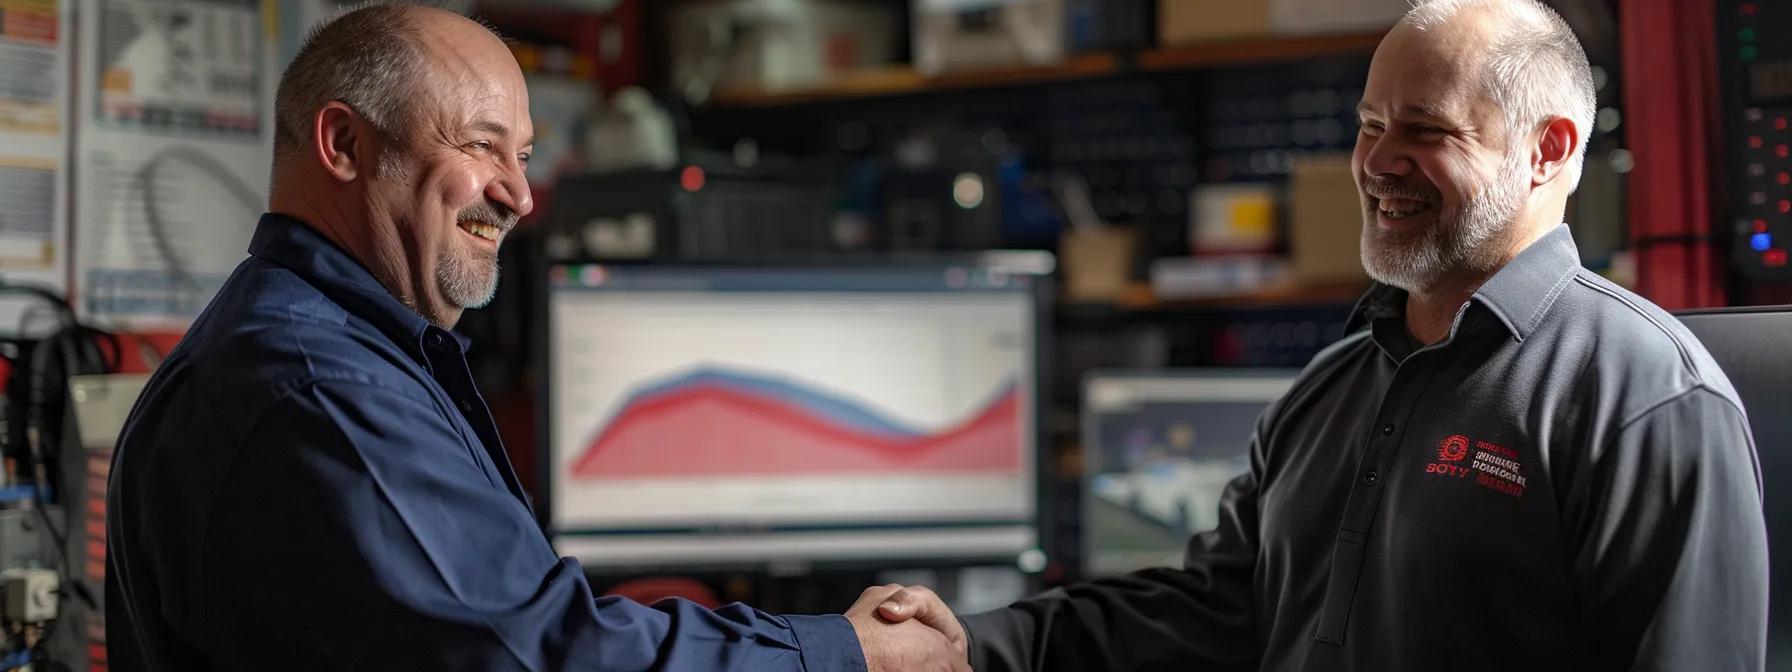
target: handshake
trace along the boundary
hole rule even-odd
[[[926,587],[891,584],[868,588],[844,615],[852,625],[865,656],[868,672],[922,671],[927,672],[970,672],[967,655],[968,636],[957,618],[937,595]]]

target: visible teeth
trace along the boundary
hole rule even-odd
[[[470,233],[488,240],[497,241],[501,232],[498,227],[481,222],[468,220],[459,223],[462,228]]]
[[[1403,219],[1428,209],[1428,205],[1422,202],[1408,201],[1402,202],[1411,203],[1410,207],[1402,208],[1394,207],[1389,204],[1389,200],[1404,200],[1402,199],[1385,199],[1378,205],[1380,212],[1392,219]]]

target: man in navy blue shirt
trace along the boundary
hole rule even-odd
[[[290,670],[964,670],[963,643],[938,633],[933,615],[893,625],[872,612],[896,587],[873,588],[844,616],[773,616],[739,604],[712,611],[675,599],[650,607],[593,595],[576,561],[557,557],[539,529],[463,357],[467,344],[450,330],[465,309],[489,302],[497,282],[497,245],[533,204],[524,175],[532,134],[523,76],[503,43],[487,29],[456,14],[415,6],[379,6],[348,13],[311,36],[280,82],[271,202],[245,259],[153,377],[119,438],[109,491],[107,613],[109,667],[123,671]]]

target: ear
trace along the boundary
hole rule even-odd
[[[342,182],[350,182],[356,179],[359,172],[372,158],[373,148],[369,134],[365,132],[368,127],[359,114],[342,102],[332,101],[327,103],[313,115],[313,156],[331,177]]]
[[[1566,171],[1573,158],[1578,155],[1583,139],[1571,119],[1563,117],[1553,117],[1545,124],[1533,150],[1531,163],[1533,186],[1540,186],[1555,180]]]

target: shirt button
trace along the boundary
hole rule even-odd
[[[1381,428],[1381,432],[1384,436],[1393,434],[1395,430],[1395,426],[1392,424],[1388,424]]]
[[[427,336],[427,343],[432,347],[440,348],[444,342],[444,337],[439,333],[432,333]]]
[[[470,402],[466,400],[459,400],[458,405],[459,409],[464,413],[472,413],[472,406]]]
[[[1372,486],[1376,484],[1378,480],[1378,472],[1372,470],[1365,473],[1362,478],[1363,482],[1368,485]]]

